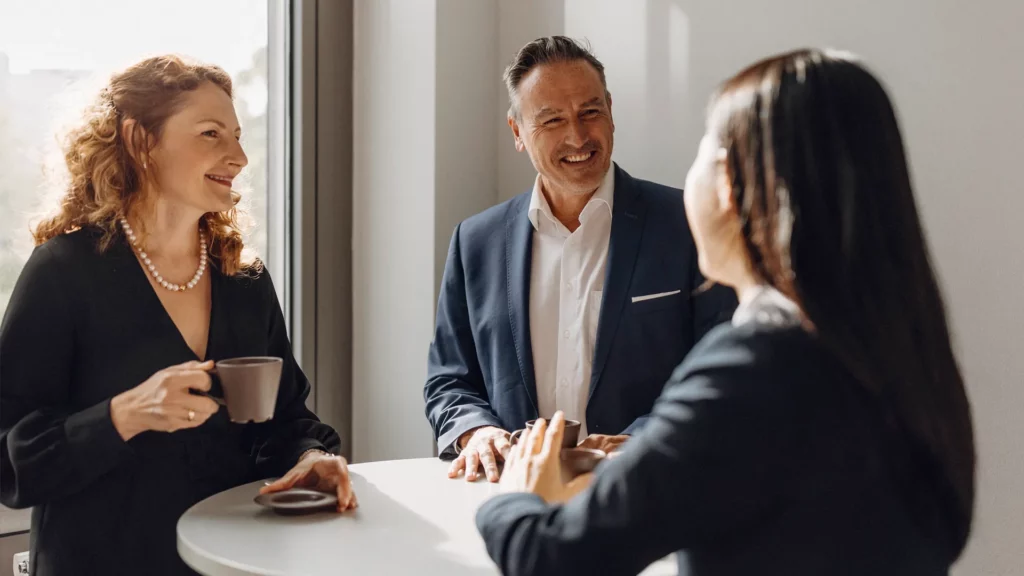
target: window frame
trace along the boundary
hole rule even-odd
[[[271,249],[270,271],[285,274],[284,286],[278,288],[296,357],[313,387],[306,405],[340,434],[342,454],[351,459],[352,413],[352,155],[353,3],[328,0],[292,0],[270,3],[271,40],[278,34],[286,35],[285,41],[274,43],[288,50],[271,57],[270,77],[283,79],[283,103],[268,132],[277,157],[268,152],[269,164],[282,172],[267,177],[285,188],[282,205],[274,207],[269,232],[283,249]],[[273,134],[281,134],[279,151]]]

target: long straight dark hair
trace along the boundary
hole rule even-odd
[[[942,511],[952,532],[944,534],[958,556],[967,542],[973,516],[975,455],[969,403],[952,347],[945,311],[915,204],[904,148],[893,106],[878,79],[847,55],[815,50],[800,50],[760,61],[726,82],[711,103],[708,128],[727,152],[726,164],[741,218],[748,253],[759,278],[797,302],[820,340],[845,363],[861,385],[881,404],[889,420],[926,468],[935,472],[933,480],[947,508]]]

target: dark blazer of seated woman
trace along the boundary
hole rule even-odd
[[[635,574],[651,562],[680,549],[681,574],[944,574],[952,550],[932,545],[928,534],[942,524],[917,525],[924,518],[942,517],[937,493],[914,478],[923,471],[901,469],[911,454],[886,424],[883,411],[854,381],[848,370],[792,316],[765,320],[765,304],[754,301],[738,311],[752,317],[738,325],[721,325],[703,339],[673,375],[655,407],[647,430],[633,438],[623,451],[600,469],[590,488],[561,507],[550,507],[536,495],[512,494],[491,500],[480,512],[481,533],[504,574]],[[916,493],[919,507],[907,500]]]
[[[676,551],[681,575],[941,575],[960,556],[970,531],[974,492],[974,453],[969,408],[913,200],[895,116],[881,85],[849,56],[803,50],[762,61],[725,83],[709,110],[708,130],[687,180],[686,207],[705,276],[736,288],[741,303],[732,322],[708,333],[673,374],[644,429],[618,455],[599,466],[590,481],[564,485],[558,474],[560,417],[547,429],[539,424],[509,457],[501,482],[504,494],[485,503],[476,520],[491,557],[506,575],[635,574],[654,561]]]

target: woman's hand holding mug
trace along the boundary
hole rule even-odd
[[[201,362],[191,361],[158,371],[143,383],[112,398],[110,406],[111,419],[115,428],[125,441],[142,432],[150,430],[167,432],[196,427],[202,424],[219,409],[218,403],[208,397],[190,393],[192,389],[204,392],[210,391],[211,386],[209,371],[213,368],[213,361]]]

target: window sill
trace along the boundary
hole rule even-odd
[[[0,536],[5,536],[10,534],[26,532],[30,529],[31,521],[31,509],[14,510],[0,505]]]

